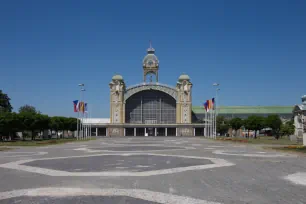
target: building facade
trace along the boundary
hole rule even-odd
[[[192,106],[192,89],[193,85],[188,75],[184,74],[179,76],[175,86],[159,83],[159,61],[155,53],[155,49],[150,46],[142,62],[143,79],[141,83],[127,87],[124,78],[120,75],[114,75],[109,83],[110,93],[110,118],[102,119],[95,118],[87,119],[83,119],[83,125],[91,127],[91,135],[104,136],[206,136],[207,127],[212,125],[211,121],[204,121],[205,115],[205,109],[201,106]],[[217,107],[218,115],[222,115],[228,118],[232,118],[236,117],[245,118],[252,114],[266,116],[270,114],[278,114],[285,120],[292,118],[292,106],[262,107],[261,106],[255,107],[238,106],[228,107]]]
[[[306,145],[306,95],[305,95],[301,97],[302,101],[302,104],[296,105],[294,106],[293,113],[294,117],[295,133],[296,138],[301,141],[303,140],[303,144]]]
[[[97,128],[96,133],[99,131],[98,128],[105,128],[105,134],[108,136],[191,136],[200,135],[204,136],[204,123],[192,123],[192,84],[189,76],[185,74],[179,76],[175,86],[168,85],[159,83],[159,61],[155,53],[155,49],[151,47],[147,51],[147,55],[144,57],[142,65],[143,69],[143,81],[139,84],[127,87],[123,77],[120,75],[113,76],[109,84],[110,90],[110,118],[109,123],[101,124],[94,123],[88,120],[88,123]],[[86,124],[86,120],[83,122]]]
[[[273,114],[279,115],[282,121],[285,122],[290,120],[294,117],[292,111],[294,107],[292,106],[219,106],[221,107],[217,107],[218,115],[223,116],[228,119],[236,118],[237,117],[243,119],[245,119],[252,115],[256,115],[266,117]],[[194,117],[194,121],[202,121],[205,116],[205,110],[200,106],[193,106],[192,109]]]

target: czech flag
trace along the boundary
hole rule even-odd
[[[204,105],[206,112],[209,112],[210,108],[211,102],[210,100],[206,100],[206,103],[205,101]]]
[[[74,108],[74,112],[78,112],[79,110],[79,101],[78,100],[74,100],[73,102]]]

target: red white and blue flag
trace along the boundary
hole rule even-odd
[[[74,100],[73,102],[74,108],[74,112],[78,112],[79,110],[79,101],[78,100]]]
[[[207,101],[203,104],[206,111],[206,113],[208,109],[208,105]]]
[[[88,112],[88,107],[86,102],[85,105],[84,111],[87,112]]]

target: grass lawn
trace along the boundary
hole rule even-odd
[[[222,141],[239,142],[244,143],[259,144],[263,144],[280,145],[297,145],[297,142],[291,141],[290,140],[287,136],[280,138],[278,140],[273,137],[261,136],[256,139],[250,138],[242,138],[222,137],[217,137],[217,140]]]
[[[0,142],[0,146],[40,146],[53,145],[66,143],[73,142],[81,142],[85,141],[94,140],[95,138],[84,140],[78,140],[75,138],[70,138],[68,139],[59,139],[41,140],[37,140],[31,141],[33,140],[19,141],[10,141]]]
[[[13,148],[1,147],[0,148],[0,152],[3,151],[7,151],[12,149]]]
[[[279,147],[271,147],[272,149],[284,151],[289,151],[299,153],[306,153],[306,146],[290,145],[291,146]]]

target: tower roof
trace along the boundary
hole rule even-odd
[[[144,67],[150,67],[155,66],[153,67],[157,66],[157,68],[159,63],[158,59],[155,54],[155,50],[152,46],[151,41],[150,42],[150,46],[147,50],[147,55],[144,57],[143,62]]]
[[[181,81],[186,80],[190,80],[190,77],[186,74],[182,74],[181,76],[180,74],[179,80]]]
[[[152,44],[150,40],[150,46],[147,50],[147,53],[150,54],[154,54],[155,52],[155,50],[152,46]]]
[[[112,78],[112,80],[121,80],[122,82],[123,78],[122,76],[117,74],[118,75],[114,75]]]

